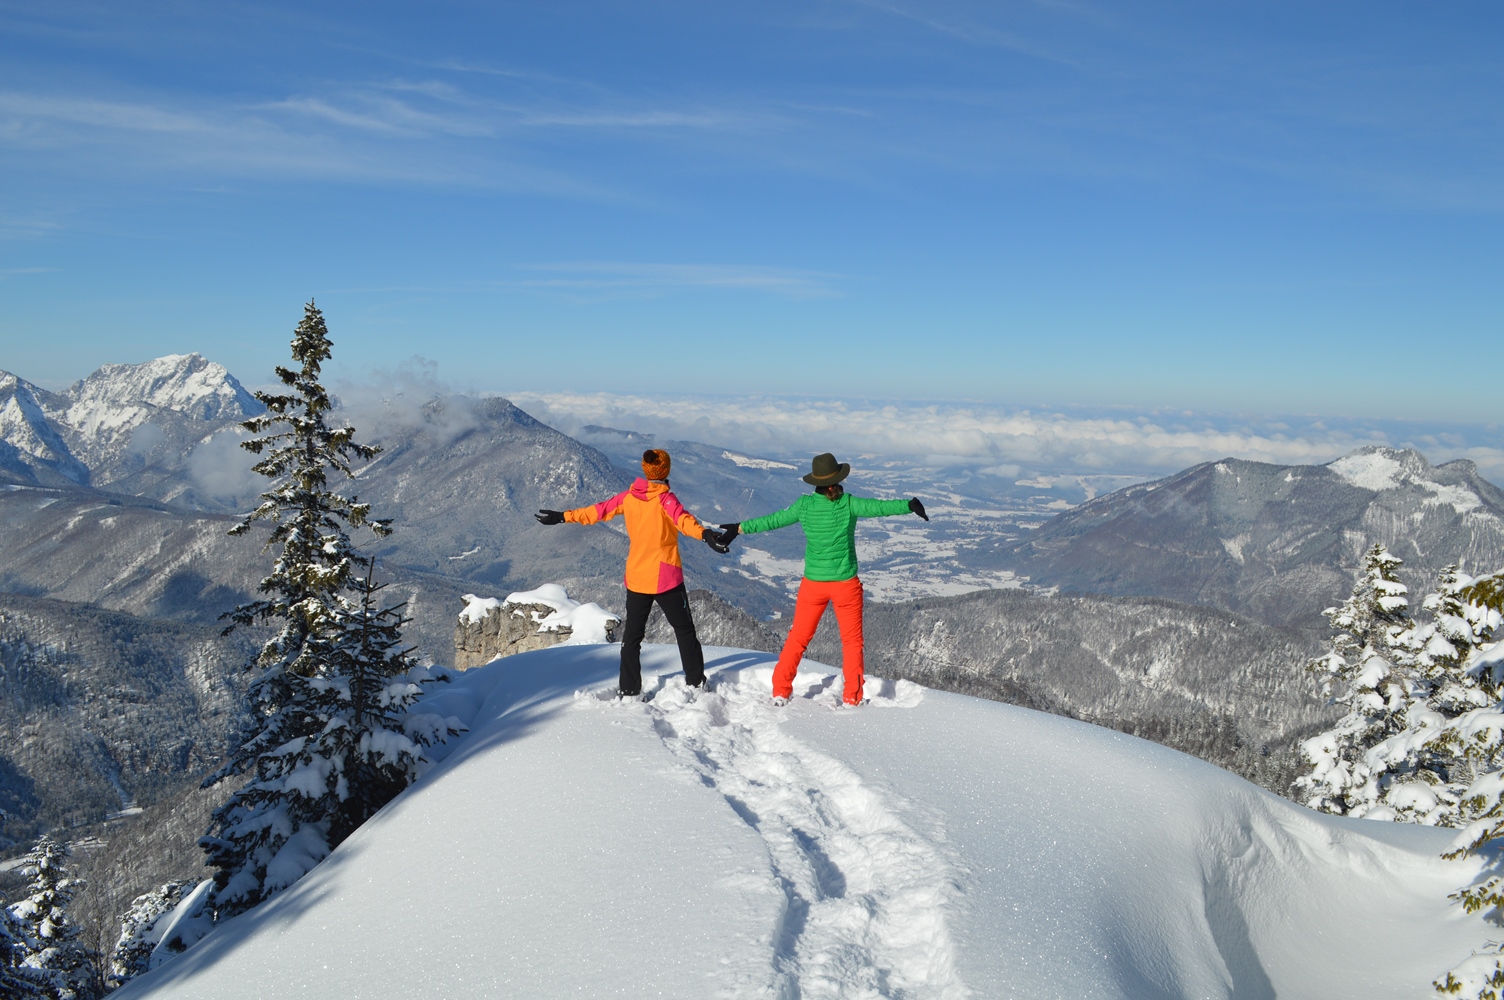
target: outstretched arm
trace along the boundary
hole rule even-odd
[[[743,521],[739,523],[739,532],[743,534],[751,534],[785,527],[797,523],[799,519],[797,513],[798,501],[788,507],[764,516]]]
[[[625,491],[602,502],[562,512],[553,510],[543,509],[534,515],[541,524],[550,525],[566,522],[582,524],[593,524],[615,517],[622,512],[622,504],[627,494]]]
[[[881,500],[851,496],[852,509],[858,518],[898,515],[910,513],[912,509],[909,500]]]

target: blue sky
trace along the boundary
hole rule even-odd
[[[344,377],[429,358],[442,381],[479,390],[746,393],[1306,414],[1470,424],[1472,437],[1498,443],[1498,346],[1504,327],[1504,8],[1489,3],[804,3],[0,4],[0,367],[55,387],[104,364],[197,349],[253,383],[266,381],[308,296],[326,310]]]

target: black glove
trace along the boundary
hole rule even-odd
[[[728,545],[737,537],[740,531],[740,522],[735,523],[725,524],[720,524],[722,541]]]
[[[563,512],[545,509],[541,509],[534,516],[541,524],[548,525],[553,525],[561,523],[565,520]]]
[[[908,508],[909,510],[926,521],[930,520],[926,513],[923,505],[917,497],[909,499]]]
[[[721,554],[729,553],[730,538],[724,534],[707,527],[703,531],[703,539],[711,549]]]

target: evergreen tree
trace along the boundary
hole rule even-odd
[[[1462,828],[1446,857],[1452,859],[1485,853],[1493,858],[1493,873],[1451,895],[1470,913],[1504,908],[1504,874],[1500,874],[1499,846],[1504,845],[1504,700],[1504,641],[1495,641],[1474,651],[1462,672],[1464,696],[1447,696],[1462,704],[1481,694],[1487,703],[1450,719],[1427,744],[1435,752],[1463,757],[1472,768],[1474,778],[1460,796],[1456,817]],[[1504,949],[1496,945],[1464,961],[1434,984],[1439,993],[1479,1000],[1504,999]],[[1461,588],[1459,594],[1473,606],[1491,611],[1495,633],[1504,617],[1504,571]]]
[[[206,785],[237,774],[251,777],[213,817],[210,833],[200,841],[216,871],[213,904],[220,918],[242,912],[302,877],[360,823],[414,778],[423,762],[421,746],[447,728],[432,719],[408,719],[404,714],[426,676],[397,677],[413,668],[405,650],[399,652],[401,619],[397,608],[376,609],[370,563],[352,548],[347,529],[365,527],[381,538],[391,533],[389,521],[371,518],[369,505],[333,492],[328,482],[331,472],[352,479],[351,459],[371,459],[380,449],[356,443],[352,426],[330,426],[332,401],[318,379],[332,347],[322,315],[310,301],[292,340],[292,356],[301,369],[276,368],[286,394],[256,393],[268,412],[243,424],[254,436],[241,445],[262,458],[253,469],[275,484],[232,534],[243,533],[259,520],[272,522],[269,545],[282,547],[272,573],[259,585],[262,598],[229,612],[231,627],[261,623],[279,626],[254,663],[260,672],[249,691],[261,728]]]
[[[1394,645],[1403,650],[1411,694],[1401,714],[1403,729],[1375,746],[1365,754],[1365,764],[1378,778],[1376,788],[1382,801],[1364,814],[1370,817],[1453,827],[1463,821],[1459,802],[1476,773],[1473,762],[1445,734],[1453,721],[1468,712],[1494,704],[1498,697],[1466,666],[1477,651],[1490,642],[1502,619],[1498,611],[1476,602],[1469,595],[1474,581],[1453,564],[1440,572],[1437,589],[1426,597],[1422,607],[1429,617],[1398,637]]]
[[[43,835],[24,860],[23,868],[32,876],[24,898],[8,908],[25,954],[19,965],[20,975],[39,986],[41,995],[57,1000],[91,1000],[97,993],[89,952],[79,943],[80,929],[69,919],[68,908],[74,893],[84,883],[69,876],[66,865],[68,849],[48,835]]]
[[[0,996],[9,1000],[38,1000],[47,996],[43,989],[39,975],[36,970],[28,970],[23,964],[30,953],[27,945],[24,925],[12,915],[8,907],[0,906]]]
[[[1300,749],[1311,769],[1295,781],[1295,788],[1312,808],[1343,815],[1363,816],[1380,798],[1379,777],[1364,759],[1367,750],[1404,729],[1404,714],[1414,693],[1403,666],[1409,654],[1399,641],[1413,629],[1406,586],[1396,576],[1402,562],[1377,543],[1365,555],[1361,575],[1348,601],[1323,613],[1335,630],[1329,652],[1309,664],[1333,703],[1345,705],[1349,711],[1333,728],[1301,743]]]
[[[196,883],[191,881],[173,881],[138,896],[122,919],[121,935],[110,957],[110,982],[117,987],[149,970],[151,956],[160,941],[160,933],[155,926],[180,903],[186,893],[195,887]]]
[[[376,598],[385,585],[374,581],[375,559],[366,561],[366,575],[352,584],[359,600],[342,601],[333,621],[330,672],[341,680],[323,690],[324,711],[331,720],[306,752],[330,762],[329,777],[322,792],[331,820],[330,834],[337,845],[418,777],[427,764],[422,749],[458,731],[436,715],[408,711],[422,691],[422,684],[439,678],[411,659],[411,649],[402,647],[401,628],[410,621],[400,615],[405,603],[382,608]]]

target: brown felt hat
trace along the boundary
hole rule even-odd
[[[642,466],[645,477],[651,480],[666,480],[670,474],[671,460],[668,452],[661,449],[648,449],[643,453]]]
[[[834,455],[830,453],[824,453],[813,457],[811,464],[811,472],[801,478],[807,483],[819,487],[826,487],[840,482],[848,476],[851,468],[849,463],[838,463]]]

